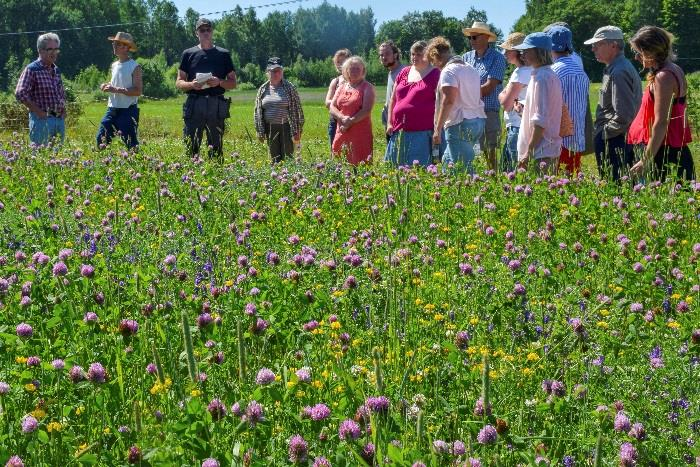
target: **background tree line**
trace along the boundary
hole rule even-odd
[[[377,44],[392,38],[405,53],[414,41],[444,35],[450,40],[456,52],[464,52],[469,46],[461,30],[477,20],[488,22],[485,11],[470,8],[463,18],[447,17],[439,10],[409,13],[398,19],[386,21],[377,27],[371,7],[355,13],[325,2],[313,8],[300,8],[295,11],[275,11],[260,19],[254,9],[236,8],[215,21],[215,42],[231,50],[241,81],[257,87],[264,79],[264,63],[270,55],[280,56],[287,65],[287,76],[302,86],[324,86],[335,73],[330,58],[337,49],[347,47],[357,54],[369,57],[369,79],[380,84],[386,77],[374,51]],[[59,31],[62,41],[60,65],[65,75],[86,90],[95,89],[95,85],[104,80],[113,56],[106,36],[125,29],[134,35],[139,47],[137,55],[145,71],[146,95],[163,98],[174,93],[174,78],[181,52],[197,42],[193,32],[198,13],[190,8],[182,15],[170,0],[55,0],[51,2],[28,2],[21,0],[5,0],[3,14],[0,18],[0,34],[27,31],[48,31],[74,27],[83,29]],[[629,34],[644,24],[662,25],[677,36],[676,48],[681,66],[689,72],[700,68],[700,36],[692,31],[700,18],[700,0],[526,0],[526,12],[516,23],[512,29],[527,33],[539,30],[555,21],[567,21],[573,30],[575,44],[592,79],[598,80],[603,68],[593,58],[590,48],[581,44],[601,25],[618,24]],[[11,91],[23,66],[36,58],[36,33],[0,36],[0,90]],[[136,23],[112,28],[87,28],[83,27],[116,23]],[[508,33],[494,28],[501,38]]]

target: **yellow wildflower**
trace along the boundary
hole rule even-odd
[[[667,323],[667,326],[672,329],[676,330],[680,328],[680,325],[677,321],[673,320],[672,320]]]
[[[530,352],[527,356],[527,361],[536,361],[540,358],[538,354],[534,352]]]
[[[598,321],[597,324],[597,326],[603,329],[607,329],[609,326],[609,324],[605,321]]]
[[[51,433],[55,431],[58,432],[62,431],[62,424],[56,421],[51,421],[47,426],[47,430],[50,434]]]

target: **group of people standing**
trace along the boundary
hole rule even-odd
[[[464,30],[472,49],[459,57],[444,36],[414,43],[410,50],[410,65],[402,65],[400,49],[390,40],[379,45],[379,59],[389,72],[382,116],[387,142],[384,160],[397,165],[419,164],[425,166],[441,161],[445,167],[459,167],[472,172],[476,144],[483,151],[489,169],[507,171],[533,166],[540,173],[578,173],[582,155],[593,152],[601,175],[616,179],[651,168],[654,178],[665,179],[670,165],[677,166],[676,178],[692,179],[696,176],[690,151],[691,133],[686,114],[687,84],[682,70],[674,62],[671,33],[652,25],[641,28],[629,41],[635,58],[650,72],[643,94],[639,73],[625,55],[624,32],[615,26],[603,26],[583,44],[590,45],[597,60],[606,65],[595,117],[592,121],[588,97],[590,82],[573,47],[572,32],[565,23],[556,23],[530,35],[514,32],[495,48],[497,37],[486,23],[477,22]],[[213,22],[200,17],[194,29],[199,43],[183,52],[175,87],[188,95],[183,106],[184,136],[188,154],[198,154],[205,134],[210,157],[221,158],[226,119],[230,116],[230,100],[223,95],[236,86],[236,75],[229,51],[213,44]],[[354,165],[371,161],[373,149],[371,114],[376,98],[374,86],[366,80],[367,67],[363,59],[342,48],[332,58],[339,75],[330,82],[325,102],[330,114],[328,133],[331,151]],[[30,141],[43,145],[52,137],[64,138],[65,93],[56,60],[61,46],[57,34],[42,34],[37,41],[38,59],[23,70],[16,88],[16,98],[29,109]],[[255,101],[254,120],[257,137],[268,145],[272,162],[279,162],[299,148],[305,119],[298,91],[285,77],[281,59],[272,56],[266,65],[268,80],[259,88]],[[99,88],[109,94],[108,107],[97,134],[97,145],[108,144],[118,133],[128,148],[137,148],[138,101],[143,89],[142,69],[128,54],[137,49],[133,37],[125,32],[109,37],[117,60],[111,66],[111,80]],[[515,68],[503,86],[508,63]],[[506,137],[502,139],[501,106]],[[502,140],[499,164],[496,152]]]

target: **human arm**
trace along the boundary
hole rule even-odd
[[[484,97],[490,95],[502,81],[494,78],[488,78],[486,82],[481,85],[480,91],[481,97]]]
[[[353,115],[348,117],[342,118],[340,122],[341,128],[344,132],[352,126],[370,116],[375,100],[375,92],[374,88],[371,84],[367,83],[365,85],[365,90],[363,94],[363,100],[361,109]]]
[[[15,92],[15,96],[17,100],[27,107],[29,111],[34,113],[41,119],[47,118],[47,114],[45,110],[40,108],[31,98],[31,90],[34,85],[34,78],[31,71],[27,68],[25,68],[22,73],[18,81]]]
[[[441,131],[453,106],[457,99],[459,91],[457,87],[444,85],[440,89],[440,103],[435,125],[433,137],[433,145],[441,145]]]
[[[676,84],[674,76],[670,72],[664,71],[659,71],[654,78],[654,120],[651,127],[649,140],[639,161],[630,170],[631,174],[639,175],[653,161],[656,154],[663,144],[666,137],[673,97],[676,92],[675,88]]]
[[[114,86],[110,83],[103,83],[99,88],[104,92],[118,94],[123,94],[127,96],[133,96],[137,97],[142,95],[143,90],[142,69],[140,65],[137,65],[132,73],[132,86],[128,88]]]
[[[517,82],[510,81],[508,84],[498,96],[499,101],[505,112],[513,110],[516,102],[520,93],[525,86],[524,84]],[[517,111],[519,109],[514,109]]]
[[[394,86],[389,102],[387,109],[387,119],[386,134],[390,136],[393,132],[392,123],[392,117],[393,109],[395,102],[396,90],[396,86]]]
[[[182,91],[201,90],[204,84],[198,82],[196,79],[191,81],[187,81],[187,73],[181,69],[178,69],[178,75],[176,81],[176,88]]]
[[[301,136],[305,120],[299,94],[295,86],[291,83],[285,80],[285,85],[288,91],[289,99],[289,109],[288,107],[290,126],[292,131],[293,141],[298,144],[301,140]]]
[[[331,81],[328,88],[325,100],[325,105],[329,110],[333,100],[334,96],[338,86],[339,77],[334,77]]]

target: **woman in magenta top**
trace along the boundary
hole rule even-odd
[[[431,153],[436,91],[440,75],[439,69],[432,66],[425,56],[427,43],[422,40],[413,44],[411,48],[411,60],[412,66],[404,68],[397,76],[394,89],[388,110],[389,116],[389,122],[387,126],[387,133],[390,137],[384,160],[399,165],[409,165],[416,161],[421,165],[426,166],[432,163]]]
[[[686,99],[688,86],[682,69],[673,62],[672,36],[662,28],[645,25],[629,40],[636,57],[646,69],[650,70],[648,78],[649,83],[644,92],[640,109],[632,123],[628,132],[628,143],[645,145],[641,159],[631,169],[631,173],[638,175],[653,163],[651,179],[665,181],[670,164],[677,166],[677,179],[695,180],[694,162],[688,145],[691,141],[691,132],[686,113]]]

